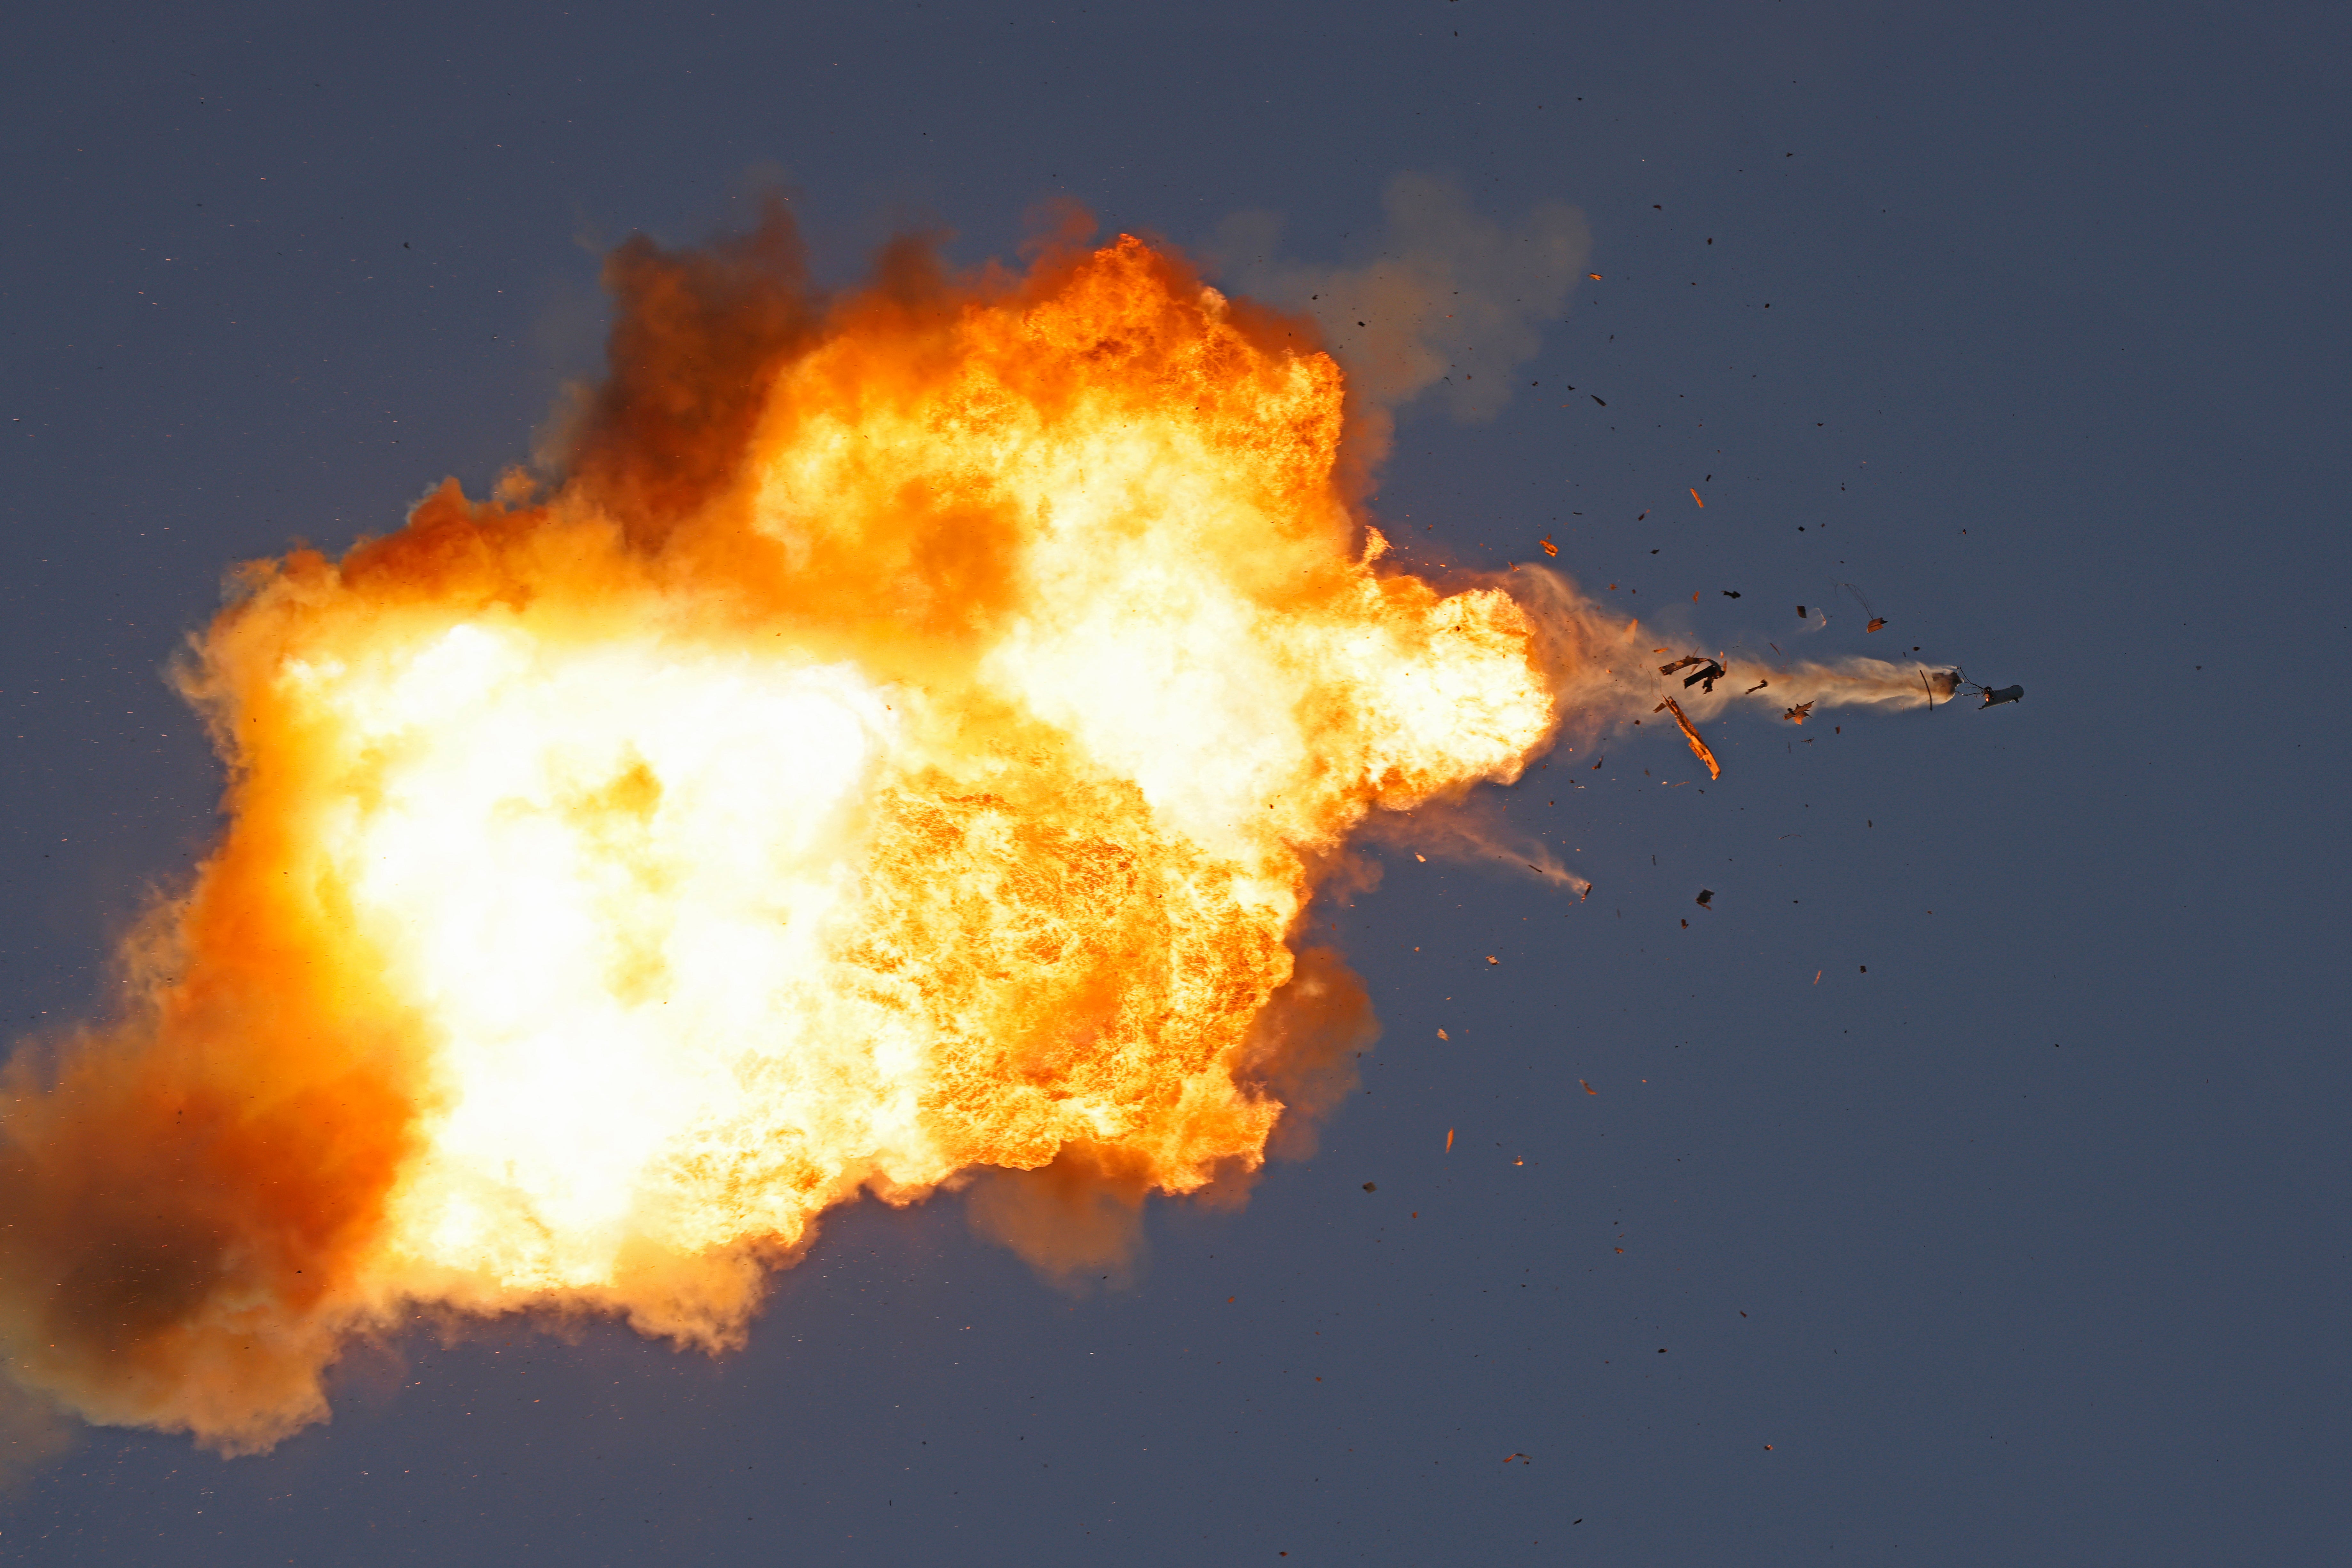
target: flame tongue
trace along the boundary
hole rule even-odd
[[[301,1090],[313,1136],[189,1152],[207,1183],[209,1261],[153,1326],[106,1319],[108,1284],[42,1296],[21,1237],[8,1266],[8,1339],[30,1375],[97,1415],[189,1426],[224,1447],[264,1443],[320,1413],[315,1373],[341,1329],[418,1300],[490,1311],[570,1298],[705,1344],[735,1340],[758,1299],[758,1258],[791,1255],[822,1210],[864,1188],[906,1202],[975,1167],[1028,1171],[1075,1157],[1132,1185],[1181,1193],[1258,1164],[1285,1107],[1327,1103],[1310,1037],[1360,1034],[1318,959],[1316,1001],[1269,1013],[1297,965],[1287,940],[1324,864],[1366,812],[1515,774],[1556,721],[1528,616],[1493,589],[1450,595],[1376,567],[1332,479],[1344,418],[1339,372],[1131,238],[992,292],[906,277],[817,318],[805,304],[768,309],[775,352],[714,356],[745,384],[709,387],[692,333],[662,346],[679,296],[753,287],[709,260],[627,255],[621,367],[568,486],[543,506],[474,505],[447,485],[398,533],[331,565],[312,554],[256,568],[190,677],[236,766],[233,826],[173,931],[184,965],[100,1052],[142,1073],[173,1058],[221,1106]],[[740,411],[740,460],[688,483],[659,428],[681,406]],[[37,1120],[50,1154],[135,1179],[86,1126],[111,1102],[67,1085]],[[231,1336],[272,1347],[271,1375],[216,1373]],[[0,1183],[11,1210],[67,1202],[21,1167]],[[293,1244],[268,1203],[292,1203],[321,1240]],[[269,994],[268,1048],[238,1029]]]

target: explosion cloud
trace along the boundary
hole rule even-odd
[[[1050,1269],[1115,1248],[1139,1196],[1245,1180],[1279,1129],[1329,1104],[1371,1026],[1361,988],[1333,957],[1292,945],[1312,890],[1361,818],[1514,775],[1556,725],[1554,685],[1528,614],[1495,586],[1449,594],[1388,570],[1342,493],[1342,377],[1297,324],[1234,304],[1137,239],[1044,259],[1024,278],[951,279],[916,244],[888,252],[871,288],[829,301],[808,286],[782,213],[708,253],[617,252],[611,381],[582,414],[567,479],[543,501],[519,478],[482,501],[445,484],[390,538],[253,565],[181,673],[230,769],[228,829],[192,887],[131,943],[121,1016],[15,1061],[0,1163],[0,1328],[16,1377],[95,1420],[183,1429],[226,1451],[262,1448],[325,1414],[320,1374],[346,1339],[415,1310],[602,1310],[688,1345],[740,1341],[768,1269],[804,1247],[821,1212],[863,1191],[902,1204],[981,1171],[1044,1173],[979,1194],[978,1220]]]
[[[1230,301],[1140,240],[1049,253],[1024,275],[950,276],[920,244],[894,246],[866,289],[828,300],[810,285],[781,207],[749,235],[699,253],[627,244],[607,266],[617,305],[608,383],[575,411],[562,480],[547,496],[519,474],[481,500],[445,483],[390,537],[254,564],[178,672],[228,768],[227,828],[184,896],[155,910],[125,950],[113,1019],[18,1051],[0,1120],[0,1340],[15,1378],[91,1420],[183,1430],[223,1452],[259,1450],[327,1415],[320,1377],[346,1342],[430,1313],[608,1312],[686,1346],[739,1343],[770,1271],[804,1249],[824,1210],[866,1193],[898,1205],[975,1180],[973,1220],[1051,1274],[1124,1257],[1144,1194],[1242,1191],[1270,1152],[1303,1152],[1375,1029],[1362,987],[1333,953],[1304,945],[1302,914],[1367,821],[1515,778],[1570,712],[1591,723],[1649,710],[1636,636],[1534,567],[1448,593],[1393,566],[1349,501],[1351,398],[1308,323]]]

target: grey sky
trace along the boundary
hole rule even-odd
[[[1328,913],[1387,1028],[1313,1161],[1276,1168],[1238,1214],[1158,1206],[1137,1287],[1073,1302],[969,1231],[957,1202],[838,1214],[736,1357],[685,1358],[605,1324],[355,1356],[339,1376],[336,1418],[264,1458],[224,1464],[169,1436],[94,1430],[23,1477],[0,1519],[0,1556],[45,1563],[1112,1563],[2335,1562],[2347,1553],[2346,1169],[2341,700],[2328,684],[2346,641],[2343,16],[2314,7],[1528,6],[1419,0],[1330,5],[63,8],[18,23],[7,58],[0,765],[10,824],[0,993],[17,1028],[91,1010],[112,935],[208,837],[216,781],[199,728],[158,675],[236,559],[387,530],[445,473],[481,491],[596,361],[596,252],[636,229],[683,243],[726,224],[761,181],[786,183],[827,277],[846,280],[894,227],[943,225],[961,260],[1012,255],[1053,198],[1206,254],[1234,213],[1276,213],[1291,265],[1360,268],[1398,174],[1449,177],[1487,222],[1573,206],[1591,237],[1581,279],[1490,419],[1407,406],[1374,508],[1402,544],[1472,566],[1532,559],[1547,533],[1580,583],[1711,647],[1791,646],[1796,610],[1858,584],[1888,630],[1840,608],[1806,654],[1906,652],[2029,691],[2013,708],[1716,724],[1719,784],[1649,727],[1531,773],[1507,810],[1597,885],[1589,900],[1392,852],[1382,886]]]

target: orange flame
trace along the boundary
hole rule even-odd
[[[1302,910],[1363,819],[1515,776],[1554,731],[1565,658],[1528,609],[1493,586],[1448,595],[1387,564],[1342,488],[1343,380],[1302,327],[1232,302],[1138,239],[1041,260],[1025,279],[950,279],[919,247],[894,247],[873,287],[828,305],[805,286],[790,226],[774,215],[753,235],[706,253],[616,252],[613,379],[581,417],[567,480],[541,504],[520,476],[482,502],[445,483],[393,534],[331,562],[310,551],[253,565],[183,672],[230,769],[230,826],[191,890],[131,944],[124,1016],[14,1065],[0,1170],[0,1336],[17,1376],[98,1420],[182,1428],[226,1451],[264,1447],[326,1413],[319,1375],[343,1341],[429,1308],[485,1314],[548,1308],[617,1312],[645,1331],[713,1349],[740,1342],[769,1268],[806,1247],[821,1213],[866,1191],[899,1205],[990,1171],[974,1219],[1051,1272],[1122,1255],[1141,1196],[1241,1182],[1339,1097],[1372,1026],[1361,986],[1331,954],[1296,947]]]

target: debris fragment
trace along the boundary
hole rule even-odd
[[[1711,780],[1719,778],[1721,770],[1716,758],[1677,704],[1668,698],[1664,704],[1669,710],[1685,735],[1691,750],[1708,768]]]
[[[1814,704],[1813,700],[1785,710],[1783,716],[1789,721],[1801,725],[1810,714]]]
[[[2004,702],[2013,702],[2021,700],[2023,694],[2022,685],[2013,685],[2000,689],[1983,689],[1980,709]]]
[[[1446,1137],[1445,1148],[1449,1153],[1455,1135],[1454,1129],[1449,1128]]]
[[[1437,1037],[1443,1040],[1449,1040],[1449,1037],[1447,1033],[1444,1029],[1441,1028],[1437,1032]]]
[[[1887,623],[1884,617],[1874,617],[1867,624],[1865,628],[1866,632],[1874,633],[1883,628]]]
[[[1498,964],[1499,961],[1498,958],[1493,955],[1487,955],[1486,962],[1491,965]]]
[[[1660,675],[1670,675],[1688,667],[1709,662],[1705,656],[1688,656],[1672,663],[1659,667]]]
[[[1729,590],[1722,590],[1723,595],[1736,600],[1743,596],[1739,591]]]
[[[1591,769],[1595,771],[1601,768],[1605,760],[1605,756],[1596,760],[1591,765]]]
[[[1602,406],[1607,406],[1606,403],[1596,395],[1587,395],[1592,397],[1592,400],[1597,404]]]
[[[1597,1090],[1593,1089],[1587,1080],[1580,1079],[1580,1084],[1588,1095],[1597,1095]]]
[[[1801,619],[1809,619],[1807,607],[1799,604],[1796,607],[1796,612]]]
[[[1755,687],[1749,689],[1742,695],[1751,695],[1769,687],[1769,679],[1760,680]]]
[[[1685,678],[1683,684],[1686,689],[1695,684],[1704,682],[1703,690],[1711,694],[1714,680],[1725,677],[1727,672],[1719,662],[1710,659],[1706,661],[1705,668]]]
[[[1702,889],[1696,898],[1696,902],[1702,907],[1711,907],[1711,900],[1714,895],[1713,889]]]
[[[1558,556],[1558,547],[1547,537],[1539,542],[1547,556]]]
[[[1597,272],[1588,273],[1589,278],[1593,280],[1601,280],[1602,275]]]
[[[1376,1192],[1376,1184],[1369,1181],[1362,1184],[1362,1189],[1368,1193]]]
[[[1699,507],[1703,508],[1705,504],[1695,487],[1689,489],[1695,501]]]

